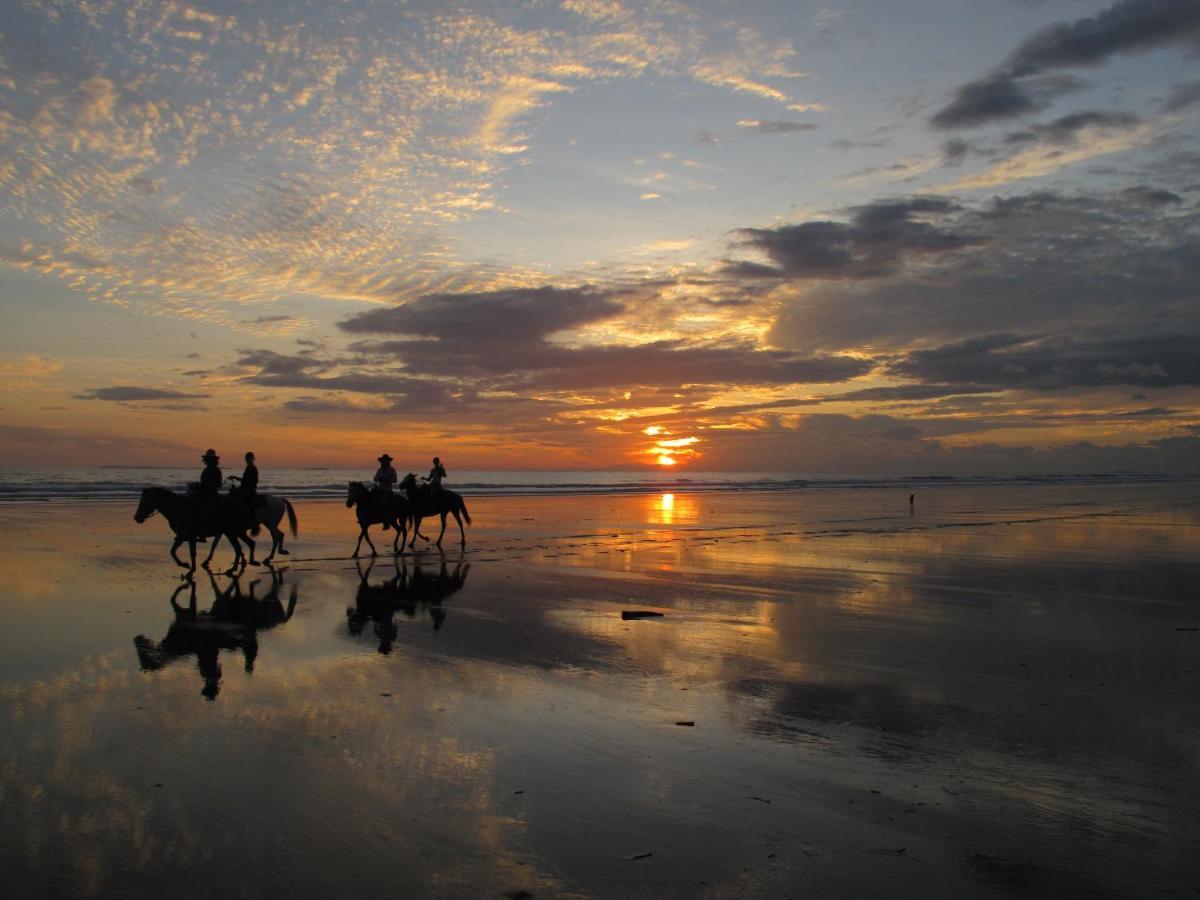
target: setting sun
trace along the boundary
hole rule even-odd
[[[664,466],[671,466],[675,465],[677,461],[670,456],[664,454],[657,457],[657,464]]]

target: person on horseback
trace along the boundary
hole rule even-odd
[[[242,476],[230,476],[230,480],[236,482],[235,486],[230,493],[240,499],[246,506],[253,520],[255,513],[259,475],[255,462],[255,454],[249,451],[244,454],[246,465]]]
[[[424,479],[429,496],[433,497],[440,493],[441,489],[441,482],[443,478],[447,477],[447,473],[439,458],[434,456],[433,461],[433,465],[428,476]]]
[[[206,501],[214,499],[218,496],[223,482],[222,474],[218,465],[219,458],[214,449],[209,448],[201,458],[206,465],[200,476],[199,487],[200,497]]]
[[[380,465],[373,479],[375,485],[376,501],[376,508],[380,513],[383,519],[383,530],[390,530],[390,525],[387,520],[391,510],[391,501],[393,489],[398,480],[397,474],[391,463],[393,458],[385,453],[378,458]]]
[[[228,480],[238,482],[230,492],[236,497],[240,498],[252,515],[254,511],[254,501],[258,496],[258,468],[254,462],[254,451],[246,450],[246,468],[242,470],[241,476],[235,475],[230,475]]]

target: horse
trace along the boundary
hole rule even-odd
[[[245,505],[221,496],[205,514],[200,510],[202,501],[159,487],[148,487],[143,489],[134,519],[139,525],[155,513],[162,513],[176,537],[170,552],[178,566],[189,570],[185,577],[189,577],[196,572],[196,543],[199,538],[214,537],[209,554],[202,564],[207,570],[222,535],[228,538],[235,552],[235,558],[228,574],[247,564],[239,541],[244,541],[250,547],[249,564],[260,565],[254,558],[255,542],[245,533],[250,524]],[[190,567],[178,557],[177,550],[186,540],[189,545],[191,563]]]
[[[409,472],[398,486],[406,492],[414,523],[413,539],[409,545],[412,548],[418,535],[427,541],[431,540],[418,532],[422,518],[434,515],[441,515],[441,531],[435,545],[440,548],[446,527],[446,517],[448,513],[453,514],[460,530],[461,541],[460,546],[465,547],[466,543],[463,519],[469,525],[472,521],[462,497],[457,493],[443,488],[434,493],[417,485],[415,474]]]
[[[258,534],[259,526],[265,524],[272,537],[272,546],[270,554],[263,560],[263,564],[270,564],[276,554],[289,556],[289,551],[283,547],[284,532],[278,527],[286,511],[291,537],[296,538],[298,531],[297,517],[292,505],[286,498],[271,494],[260,493],[256,495],[253,511],[255,522],[251,534]]]
[[[398,555],[407,535],[407,526],[409,515],[408,503],[404,497],[390,493],[386,494],[388,509],[381,512],[378,505],[379,496],[363,482],[348,482],[346,508],[355,507],[357,520],[360,527],[360,534],[352,557],[357,559],[363,539],[370,545],[372,557],[377,555],[376,549],[368,534],[368,526],[375,524],[388,524],[396,531],[393,543],[393,553]]]

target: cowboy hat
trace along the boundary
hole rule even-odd
[[[385,463],[390,462],[394,459],[391,456],[385,453],[378,458],[379,463]]]
[[[220,457],[216,454],[215,449],[209,448],[201,458],[202,460],[207,461],[209,460],[218,461]]]

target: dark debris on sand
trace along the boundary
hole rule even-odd
[[[623,610],[621,614],[622,620],[631,620],[661,617],[665,615],[660,612],[644,610]]]

